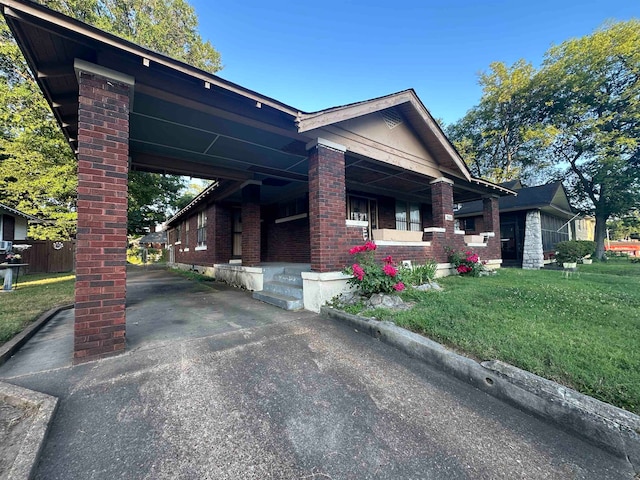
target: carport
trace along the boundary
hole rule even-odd
[[[347,187],[392,197],[401,191],[409,199],[427,199],[432,208],[433,226],[419,245],[401,246],[425,254],[433,246],[464,243],[453,227],[453,203],[484,198],[485,227],[491,234],[486,251],[500,259],[497,196],[511,193],[507,190],[472,177],[456,151],[412,90],[308,115],[282,103],[25,0],[0,0],[3,14],[55,116],[78,159],[78,224],[77,233],[74,361],[81,362],[112,355],[125,349],[127,182],[129,169],[217,179],[219,197],[236,198],[242,210],[242,264],[250,267],[260,262],[260,204],[308,191],[309,247],[311,268],[319,275],[340,271],[345,263],[348,243],[362,240],[362,224],[345,222]],[[390,130],[399,125],[407,142],[399,146],[388,140]],[[375,126],[364,125],[379,112],[386,112]],[[368,137],[382,127],[381,137]]]

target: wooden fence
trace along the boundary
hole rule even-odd
[[[24,273],[49,273],[70,272],[75,270],[75,240],[62,241],[40,240],[21,240],[13,243],[22,244],[28,244],[32,247],[21,253],[23,263],[30,264],[25,268]]]

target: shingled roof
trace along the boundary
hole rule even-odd
[[[499,209],[501,213],[532,210],[538,209],[543,210],[552,210],[556,214],[562,216],[573,216],[574,212],[569,202],[563,186],[561,182],[555,182],[543,185],[531,187],[523,187],[519,181],[512,181],[501,184],[503,187],[515,190],[518,196],[505,196],[499,198]],[[456,216],[461,218],[472,216],[481,215],[483,211],[482,201],[474,201],[463,204],[461,209],[456,212]]]

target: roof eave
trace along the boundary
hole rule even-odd
[[[50,9],[31,2],[25,3],[14,0],[0,0],[3,14],[11,27],[11,20],[20,21],[43,27],[25,16],[34,17],[39,20],[52,23],[120,51],[139,56],[141,61],[146,60],[153,62],[202,81],[205,84],[214,85],[280,111],[296,118],[299,114],[299,110],[266,96],[260,94],[217,76],[165,55],[146,48]]]

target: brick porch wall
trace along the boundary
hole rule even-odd
[[[128,171],[129,100],[130,86],[86,72],[79,72],[78,174],[78,217],[76,263],[74,347],[74,364],[114,355],[125,349],[125,328]]]
[[[309,237],[310,231],[308,218],[276,224],[273,220],[262,227],[267,229],[266,235],[267,239],[263,261],[270,262],[281,262],[310,263],[311,259],[309,243]]]
[[[246,266],[254,266],[260,263],[261,259],[261,228],[260,219],[261,215],[260,196],[260,185],[251,184],[244,187],[242,193],[242,264]]]

